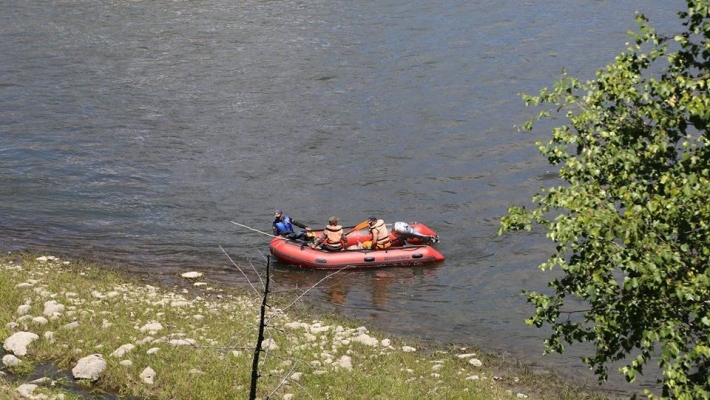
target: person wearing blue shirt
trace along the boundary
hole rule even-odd
[[[303,223],[292,219],[280,210],[275,210],[274,215],[274,220],[272,224],[272,229],[275,236],[283,236],[293,240],[301,239],[302,240],[306,239],[307,235],[306,231],[310,231],[310,227]],[[293,228],[294,225],[307,230],[296,233]]]

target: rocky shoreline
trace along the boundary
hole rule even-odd
[[[190,380],[194,386],[215,379],[213,371],[224,371],[223,363],[249,371],[254,337],[249,334],[216,335],[217,327],[250,330],[258,317],[260,298],[225,293],[203,281],[201,273],[189,270],[180,277],[201,290],[202,296],[188,296],[185,289],[180,293],[142,283],[107,280],[97,268],[73,269],[70,262],[44,255],[33,260],[16,262],[11,258],[2,262],[0,271],[20,298],[3,320],[3,370],[25,372],[23,364],[35,365],[38,357],[59,360],[58,367],[71,371],[71,382],[62,382],[109,391],[148,398],[163,398],[181,380]],[[461,398],[485,398],[466,394],[480,391],[481,383],[496,398],[526,399],[530,396],[519,389],[502,387],[504,383],[518,384],[519,377],[500,378],[484,367],[484,359],[462,347],[449,354],[443,351],[433,357],[420,352],[416,345],[373,334],[365,327],[347,327],[318,320],[307,322],[291,317],[281,309],[273,308],[268,312],[269,335],[261,345],[265,357],[277,355],[284,360],[267,365],[271,374],[281,378],[265,381],[264,386],[276,386],[279,399],[308,398],[316,386],[332,385],[333,377],[344,374],[369,376],[388,360],[403,358],[411,367],[382,367],[387,375],[398,374],[396,385],[403,385],[402,392],[426,380],[427,391],[458,392]],[[71,396],[66,389],[52,391],[57,381],[47,378],[20,384],[13,393],[21,399],[62,399]],[[56,286],[56,277],[73,274],[87,278],[80,286]],[[245,392],[247,383],[232,385],[239,394]],[[98,284],[92,280],[94,276],[101,280]],[[177,357],[179,364],[170,364]]]

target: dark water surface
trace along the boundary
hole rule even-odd
[[[556,183],[555,176],[533,144],[547,135],[546,126],[528,135],[514,129],[535,111],[525,109],[517,93],[533,93],[551,84],[563,69],[586,80],[622,50],[639,6],[661,30],[672,33],[679,0],[459,1],[224,1],[0,1],[0,211],[0,249],[28,249],[117,261],[132,271],[168,275],[198,267],[225,284],[245,284],[219,246],[238,263],[263,269],[268,237],[234,225],[230,220],[269,232],[272,209],[279,208],[318,227],[332,214],[351,226],[374,213],[389,221],[423,221],[443,238],[439,248],[449,259],[435,267],[340,273],[325,281],[308,299],[387,330],[441,341],[470,343],[593,380],[574,354],[541,358],[543,332],[525,326],[523,321],[531,312],[520,289],[543,290],[550,277],[536,270],[552,249],[541,234],[497,236],[499,218],[510,204],[527,204],[541,185]],[[307,287],[321,280],[325,274],[279,266],[274,277],[279,288]]]

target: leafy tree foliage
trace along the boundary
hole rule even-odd
[[[607,377],[609,363],[623,360],[621,371],[630,382],[651,362],[658,364],[664,374],[658,377],[664,398],[691,399],[710,399],[710,145],[707,130],[710,119],[710,22],[708,1],[686,0],[687,9],[678,14],[682,33],[672,38],[657,33],[642,14],[637,15],[638,31],[632,33],[633,43],[608,66],[597,72],[595,80],[583,82],[564,74],[552,89],[544,89],[536,96],[523,95],[526,104],[544,109],[524,127],[532,130],[533,121],[563,112],[567,122],[553,129],[551,141],[537,144],[550,163],[557,166],[564,185],[543,188],[533,198],[534,208],[512,206],[501,220],[501,233],[541,226],[556,245],[556,252],[540,267],[544,270],[558,267],[562,272],[550,282],[547,293],[528,292],[528,301],[536,307],[528,323],[536,326],[551,325],[552,333],[546,342],[547,352],[563,352],[566,344],[586,342],[594,344],[594,352],[584,359],[603,382]],[[565,300],[584,303],[584,310],[565,310]]]

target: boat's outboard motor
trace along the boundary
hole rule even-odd
[[[415,242],[413,243],[420,242],[427,244],[432,244],[437,243],[439,239],[438,235],[425,235],[415,231],[410,225],[405,222],[395,222],[393,225],[393,230],[398,239],[399,239],[404,243],[408,241]]]

